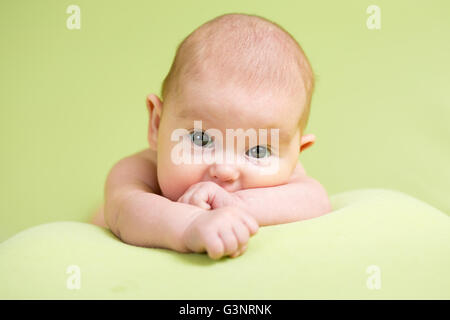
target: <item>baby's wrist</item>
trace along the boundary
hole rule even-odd
[[[202,209],[198,209],[198,210],[193,211],[189,217],[185,222],[184,227],[180,233],[179,236],[179,249],[177,249],[177,251],[184,252],[193,252],[188,246],[191,229],[192,229],[193,225],[198,218],[203,215],[210,213],[206,210]]]
[[[252,195],[247,192],[245,191],[247,190],[240,190],[233,193],[234,201],[234,206],[244,211],[248,214],[252,216],[260,225],[260,221],[261,222],[259,218],[258,211],[255,211],[253,205],[255,199],[252,199]]]
[[[236,207],[241,208],[239,209],[247,210],[247,206],[245,201],[240,192],[238,191],[237,191],[233,193],[230,193],[231,197],[231,201],[230,205]]]

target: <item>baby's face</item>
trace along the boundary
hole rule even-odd
[[[183,86],[183,92],[177,97],[168,99],[164,102],[163,113],[158,132],[157,168],[159,185],[164,196],[175,201],[193,184],[204,181],[213,181],[231,193],[241,189],[273,186],[287,183],[298,161],[301,133],[298,124],[304,102],[302,97],[282,97],[271,92],[251,94],[242,89],[229,85],[218,85],[211,81],[201,83],[192,81]],[[257,132],[257,140],[249,139],[249,132]],[[180,155],[184,152],[184,156],[188,155],[192,161],[182,161]],[[268,134],[258,135],[259,129],[266,129]],[[231,139],[227,141],[227,130],[232,132]],[[181,144],[186,148],[179,152]],[[279,128],[277,140],[275,130]],[[202,161],[194,161],[194,156]],[[201,120],[201,128],[198,126]],[[206,161],[207,156],[210,160]]]

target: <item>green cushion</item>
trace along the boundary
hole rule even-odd
[[[388,190],[374,189],[342,193],[332,197],[334,212],[321,217],[305,221],[261,228],[250,241],[247,253],[236,259],[224,258],[216,262],[203,254],[183,254],[163,249],[134,247],[123,243],[107,230],[93,225],[77,222],[57,222],[36,226],[17,234],[0,245],[0,299],[18,298],[41,299],[57,298],[66,299],[114,298],[127,299],[252,299],[358,298],[389,299],[396,298],[419,299],[450,299],[450,218],[438,210],[405,194]],[[69,290],[66,284],[71,275],[66,273],[71,264],[79,267],[81,278],[81,289]],[[380,280],[381,287],[369,287],[368,283],[377,283],[374,277]]]

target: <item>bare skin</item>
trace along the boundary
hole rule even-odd
[[[207,211],[189,204],[175,203],[157,194],[159,190],[156,174],[156,153],[148,148],[118,162],[110,171],[105,188],[105,203],[95,214],[91,222],[96,225],[107,228],[112,225],[111,230],[125,242],[139,246],[167,248],[181,252],[207,252],[212,259],[218,259],[225,255],[229,255],[233,258],[239,256],[246,250],[249,237],[255,234],[259,228],[258,224],[254,218],[237,207],[225,207],[216,210],[214,215]],[[153,219],[173,226],[171,234],[163,235],[166,231],[158,228],[159,232],[148,232],[148,230],[155,230],[155,224],[148,222]],[[119,219],[118,208],[126,208],[120,215],[129,219]],[[144,213],[149,215],[153,213],[151,219],[145,219]],[[154,210],[156,202],[157,203],[160,210]],[[230,237],[230,230],[236,230]],[[127,209],[135,210],[134,215]],[[218,229],[226,229],[221,234]],[[150,194],[154,194],[154,197],[146,197]],[[105,206],[108,210],[105,216]],[[222,239],[222,234],[228,238]],[[131,202],[137,202],[134,206]]]
[[[110,171],[105,188],[105,203],[96,213],[91,222],[102,227],[110,228],[115,234],[125,242],[139,246],[166,248],[180,252],[207,252],[212,259],[219,259],[224,256],[237,257],[241,255],[246,251],[248,243],[250,237],[257,233],[260,226],[298,221],[299,217],[277,215],[277,211],[289,212],[288,207],[292,207],[292,203],[275,202],[272,206],[273,214],[270,218],[264,212],[270,211],[270,205],[257,201],[266,211],[250,202],[246,203],[215,184],[215,188],[230,196],[228,203],[219,204],[217,198],[216,203],[196,202],[188,197],[189,189],[176,203],[161,196],[157,179],[156,152],[150,149],[146,149],[121,160]],[[313,180],[308,177],[299,161],[289,181],[293,191],[301,186],[309,188]],[[329,203],[324,202],[323,213],[330,211]],[[319,192],[318,196],[323,196],[323,189],[313,181]],[[155,226],[172,226],[169,233],[163,228]],[[275,188],[270,188],[269,192],[273,194]],[[108,210],[105,214],[105,204]],[[252,205],[255,210],[249,210]],[[263,187],[256,191],[263,191]],[[119,208],[123,208],[119,215]],[[315,201],[309,201],[305,204]]]

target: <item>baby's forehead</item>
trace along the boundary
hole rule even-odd
[[[178,96],[185,84],[194,81],[204,83],[213,82],[217,84],[216,88],[210,89],[203,87],[196,92],[209,91],[213,95],[207,98],[217,103],[210,105],[218,107],[213,110],[201,107],[209,113],[224,118],[233,114],[237,120],[244,120],[248,121],[253,118],[265,116],[273,120],[282,115],[279,125],[291,124],[299,118],[299,110],[302,115],[302,128],[304,120],[308,118],[309,105],[314,86],[314,78],[311,67],[302,49],[295,39],[286,31],[278,25],[262,17],[240,14],[228,14],[216,18],[202,25],[189,35],[180,45],[170,71],[164,81],[161,92],[164,100],[169,97]],[[251,92],[267,92],[278,91],[289,97],[295,96],[295,103],[281,103],[277,97],[273,98],[271,102],[263,103],[257,101],[260,97],[256,95],[250,99],[233,99],[240,103],[225,104],[226,94],[218,95],[217,91],[224,86],[231,83],[237,88]],[[185,97],[180,106],[187,107]],[[190,111],[199,107],[197,102]],[[190,112],[181,110],[182,113],[193,114]],[[234,96],[232,91],[228,95]],[[287,105],[296,107],[287,108]],[[247,115],[246,111],[252,115]]]
[[[202,121],[203,124],[209,127],[213,126],[219,129],[233,128],[252,129],[280,129],[280,136],[292,136],[297,128],[301,112],[302,101],[297,97],[292,97],[281,95],[276,91],[272,92],[268,91],[264,92],[249,92],[244,89],[225,85],[221,86],[216,86],[211,83],[205,86],[192,83],[190,85],[186,85],[180,96],[174,102],[172,107],[173,113],[179,120],[185,122]]]

